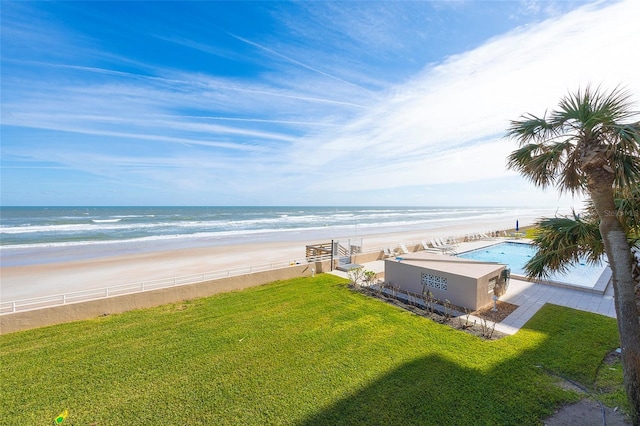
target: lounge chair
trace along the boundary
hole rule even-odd
[[[435,248],[431,246],[425,241],[421,241],[423,251],[434,253],[438,253],[441,254],[443,253],[442,250]]]
[[[455,248],[459,245],[458,244],[454,239],[450,238],[448,238],[445,240],[441,238],[440,237],[439,241],[443,247]]]
[[[443,245],[437,240],[431,239],[430,242],[433,249],[437,249],[438,250],[442,253],[449,253],[452,251],[451,248]]]
[[[386,257],[395,257],[396,255],[396,249],[391,247],[387,247],[389,248],[385,248],[384,251]]]

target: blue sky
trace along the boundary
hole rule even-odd
[[[509,121],[526,112],[542,114],[568,92],[590,83],[612,88],[621,83],[640,101],[640,79],[635,66],[624,66],[640,43],[637,25],[640,2],[629,0],[617,2],[522,1],[352,2],[1,2],[1,83],[1,205],[507,205],[567,206],[580,201],[559,197],[555,190],[540,191],[505,167],[505,157],[517,146],[503,137]]]

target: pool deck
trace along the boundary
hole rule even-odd
[[[496,324],[496,330],[507,334],[515,334],[544,304],[549,303],[616,318],[612,286],[608,285],[610,274],[603,276],[593,288],[583,288],[533,282],[515,277],[510,278],[508,290],[499,300],[516,305],[519,307],[501,322]],[[491,245],[506,240],[480,240],[461,243],[457,251],[462,252]],[[364,269],[379,273],[384,272],[384,260],[363,263]],[[330,273],[347,278],[347,273],[339,271],[334,271]],[[474,320],[473,315],[469,319]]]

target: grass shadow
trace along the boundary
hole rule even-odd
[[[556,385],[559,377],[548,374],[549,370],[590,384],[595,378],[597,367],[603,355],[602,348],[616,344],[611,337],[615,321],[603,321],[592,314],[553,305],[547,305],[515,336],[508,337],[501,341],[486,344],[512,346],[526,340],[526,334],[542,336],[538,344],[520,352],[514,357],[506,357],[504,361],[485,370],[466,367],[439,355],[429,355],[404,364],[378,378],[360,390],[300,422],[304,426],[327,425],[425,425],[495,424],[506,425],[538,424],[562,404],[579,399],[577,394]],[[575,346],[574,341],[585,342],[587,338],[599,340],[592,345]]]

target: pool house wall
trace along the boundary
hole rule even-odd
[[[424,286],[423,282],[427,282],[427,289],[432,293],[433,297],[443,302],[448,299],[451,304],[463,307],[473,311],[491,305],[494,292],[490,290],[490,280],[495,279],[494,283],[500,283],[500,278],[505,265],[483,264],[479,267],[479,262],[460,261],[460,259],[442,255],[435,255],[439,258],[435,261],[418,259],[385,260],[385,280],[388,285],[395,285],[402,289],[419,294],[423,292]],[[443,286],[446,281],[446,290]]]

